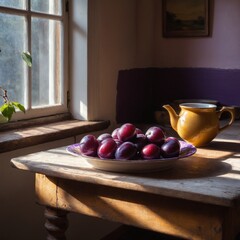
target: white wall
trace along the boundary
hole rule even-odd
[[[154,54],[155,50],[155,38],[154,40],[155,33],[156,5],[156,0],[138,0],[137,5],[137,55],[136,59],[138,68],[153,67],[155,64]]]
[[[88,58],[89,68],[89,86],[88,90],[89,96],[88,100],[92,110],[89,113],[89,119],[109,119],[113,124],[115,121],[116,95],[116,88],[118,73],[120,69],[132,68],[136,67],[136,0],[122,0],[120,1],[104,0],[89,1],[89,54]]]
[[[81,119],[85,120],[88,119],[88,111],[87,107],[88,103],[88,97],[87,93],[88,89],[88,30],[88,0],[74,0],[69,2],[70,15],[69,16],[69,29],[68,31],[70,36],[69,41],[69,68],[70,88],[71,108],[71,112],[76,119]]]
[[[70,28],[71,37],[70,42],[71,46],[70,57],[72,61],[70,65],[72,70],[71,79],[73,83],[71,86],[72,99],[71,110],[75,118],[82,119],[96,120],[103,119],[108,119],[114,124],[115,120],[116,96],[116,86],[119,69],[133,68],[136,67],[136,27],[137,23],[136,12],[136,0],[123,0],[119,1],[105,0],[82,0],[80,1],[73,1],[72,5],[73,15],[70,21],[72,28]],[[82,10],[88,8],[88,18],[86,18],[86,12]],[[86,60],[83,63],[79,58]],[[87,54],[83,49],[88,49]]]
[[[161,14],[162,10],[161,1],[156,1],[155,14],[156,14],[155,31],[155,49],[154,53],[155,62],[155,66],[162,67],[198,67],[211,68],[234,69],[240,69],[240,29],[238,25],[240,21],[240,0],[216,0],[214,4],[210,17],[212,23],[210,27],[212,36],[199,38],[162,38],[162,19]]]

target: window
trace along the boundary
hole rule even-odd
[[[67,40],[67,23],[66,0],[0,0],[0,27],[1,31],[0,36],[0,86],[8,90],[8,96],[13,101],[17,101],[23,104],[27,110],[25,115],[19,112],[13,116],[16,119],[50,115],[67,111],[66,101],[67,91],[67,63],[67,56],[66,52]],[[21,52],[29,50],[33,59],[33,64],[30,70],[21,59]]]

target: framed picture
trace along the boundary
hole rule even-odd
[[[163,0],[163,37],[202,37],[209,36],[209,0]]]

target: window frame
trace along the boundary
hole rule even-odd
[[[68,41],[69,43],[68,36],[68,26],[69,22],[68,18],[69,13],[68,8],[68,0],[62,0],[62,15],[57,15],[39,12],[33,11],[30,10],[30,0],[28,0],[27,9],[20,9],[0,6],[0,12],[2,13],[23,16],[25,16],[27,21],[27,37],[28,39],[27,48],[31,50],[31,40],[29,41],[31,37],[31,17],[36,17],[53,20],[57,20],[61,21],[63,29],[62,34],[62,47],[63,51],[62,68],[62,74],[61,99],[61,103],[58,105],[34,107],[34,108],[30,107],[31,97],[31,73],[32,69],[25,67],[26,82],[25,103],[24,105],[26,109],[26,113],[24,115],[22,112],[18,111],[14,114],[11,121],[29,119],[54,115],[69,112],[68,100],[69,76],[69,68],[68,61],[69,57],[68,52]],[[24,48],[23,51],[27,51]]]

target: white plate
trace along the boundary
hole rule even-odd
[[[95,157],[90,157],[82,156],[79,150],[79,144],[74,144],[67,147],[66,150],[71,154],[87,161],[94,168],[100,170],[108,171],[112,172],[129,173],[135,173],[154,172],[168,169],[174,166],[174,165],[179,159],[188,157],[192,155],[196,152],[196,148],[192,145],[183,141],[180,141],[181,149],[180,156],[172,158],[168,158],[148,160],[129,160],[107,159],[102,159]]]

